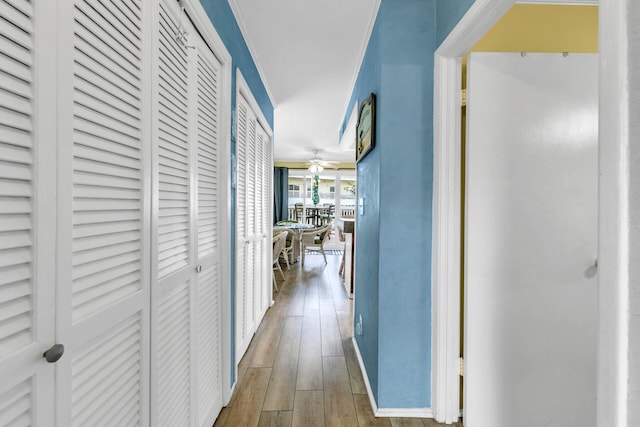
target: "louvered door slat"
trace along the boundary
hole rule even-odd
[[[148,312],[141,296],[148,283],[144,250],[147,246],[145,228],[147,219],[145,181],[148,167],[145,144],[148,122],[145,118],[145,104],[142,14],[122,13],[131,8],[139,11],[141,0],[74,0],[72,5],[65,5],[71,28],[59,29],[72,35],[72,45],[67,53],[71,61],[64,69],[72,78],[69,84],[71,111],[58,111],[64,132],[68,122],[72,130],[61,141],[61,156],[68,155],[70,171],[60,168],[61,177],[69,175],[71,188],[59,187],[60,194],[71,191],[69,230],[61,226],[60,232],[71,236],[70,253],[61,257],[69,262],[71,284],[69,313],[59,312],[59,321],[74,338],[75,345],[69,349],[69,396],[60,395],[59,416],[64,425],[85,426],[108,426],[118,419],[122,426],[138,425],[145,420],[147,365],[145,350]],[[62,204],[59,215],[64,216],[66,207]],[[63,400],[70,399],[66,408]]]
[[[222,407],[222,384],[221,373],[222,365],[221,330],[221,285],[219,277],[219,230],[218,208],[219,204],[218,176],[219,172],[218,156],[219,146],[218,123],[219,119],[218,102],[219,95],[218,88],[221,64],[204,43],[197,39],[196,67],[197,85],[196,89],[197,151],[197,186],[198,208],[196,225],[198,264],[202,266],[202,270],[197,276],[197,296],[196,300],[197,326],[197,350],[198,370],[197,374],[198,394],[198,426],[210,426]]]
[[[51,47],[50,40],[45,40],[39,31],[47,25],[45,11],[50,11],[50,4],[25,0],[0,0],[0,346],[0,426],[20,426],[43,425],[54,417],[53,370],[41,362],[42,349],[53,343],[55,315],[53,306],[55,282],[51,246],[55,234],[54,225],[53,201],[50,196],[56,176],[44,161],[55,162],[55,128],[41,113],[46,110],[49,115],[54,101],[53,97],[43,97],[43,89],[55,84],[48,56],[43,55]]]
[[[198,278],[198,352],[199,358],[198,369],[200,420],[201,426],[205,420],[212,410],[219,411],[222,405],[221,393],[222,389],[221,372],[221,366],[220,325],[221,319],[219,307],[220,307],[218,271],[217,263],[207,267]]]
[[[159,304],[159,321],[158,326],[159,346],[162,350],[158,358],[159,381],[158,390],[159,425],[166,426],[185,426],[190,425],[190,356],[189,331],[190,327],[189,316],[189,291],[190,283],[186,282],[177,288],[175,292]]]
[[[159,248],[159,278],[161,279],[183,268],[188,264],[190,239],[189,232],[190,223],[189,212],[190,201],[189,186],[188,104],[187,99],[188,89],[186,77],[187,61],[187,53],[184,47],[177,44],[174,37],[178,30],[177,26],[167,10],[163,2],[160,7],[160,77],[158,110],[159,116],[159,195],[158,208],[160,217],[171,219],[167,221],[160,221],[158,228],[158,239],[165,244]]]
[[[74,123],[78,137],[74,146],[74,208],[75,212],[94,211],[130,211],[138,220],[137,225],[141,228],[141,151],[140,36],[122,35],[128,31],[126,23],[109,14],[109,10],[116,10],[116,0],[95,6],[86,2],[76,2],[75,30],[77,47],[86,49],[82,54],[79,49],[75,58],[77,62],[74,101]],[[97,299],[90,305],[93,309],[107,306],[122,298],[123,291],[134,292],[139,289],[139,283],[122,285],[127,288],[114,289],[104,286],[104,279],[114,276],[109,271],[133,265],[140,269],[140,257],[141,237],[139,233],[126,233],[119,237],[111,230],[119,228],[118,221],[92,224],[106,233],[74,239],[74,278],[82,281],[74,284],[74,316],[86,315],[87,296],[92,295]],[[101,81],[104,62],[112,64],[112,68],[127,88],[127,99],[103,96],[103,91],[86,82],[90,80]],[[88,57],[103,59],[100,67],[89,61]],[[89,285],[102,288],[96,292],[88,292]],[[87,275],[96,275],[91,281]],[[93,45],[86,46],[89,40]]]
[[[214,86],[211,82],[215,82],[218,78],[219,71],[212,67],[199,53],[198,58],[198,155],[198,228],[197,232],[198,240],[198,256],[204,256],[214,251],[217,241],[216,231],[217,213],[217,147],[218,141],[216,133],[207,132],[212,126],[216,126],[218,119],[218,110],[210,108],[209,100],[217,98],[218,94],[211,91]],[[203,227],[205,218],[209,218],[209,223],[212,227]]]
[[[31,37],[31,35],[18,28],[7,25],[0,26],[0,51],[6,56],[29,67],[33,66],[33,58],[30,53],[33,48]]]
[[[115,326],[112,331],[94,340],[91,345],[79,352],[74,361],[72,372],[73,377],[72,402],[72,419],[74,425],[109,426],[108,420],[116,416],[132,401],[139,404],[135,406],[137,415],[136,420],[140,420],[141,380],[142,360],[141,345],[141,319],[136,315]],[[125,402],[123,395],[129,397]]]
[[[21,350],[34,339],[33,299],[34,295],[33,270],[33,246],[30,236],[34,229],[33,206],[33,136],[31,132],[33,126],[32,89],[33,73],[30,67],[33,61],[32,17],[24,14],[10,4],[2,3],[0,11],[5,22],[0,31],[3,40],[0,44],[0,69],[4,77],[0,82],[0,157],[0,243],[0,298],[0,312],[4,312],[0,325],[0,359]],[[1,409],[7,397],[3,395],[0,399],[0,418],[13,416]]]
[[[119,66],[131,76],[136,78],[139,74],[141,53],[139,48],[140,40],[138,35],[133,35],[130,40],[126,37],[131,35],[126,26],[127,19],[123,20],[112,17],[102,16],[100,12],[114,8],[114,2],[106,2],[109,9],[100,6],[96,7],[96,2],[76,2],[76,21],[78,25],[76,32],[82,35],[83,39],[93,44],[94,49],[104,53],[108,57],[117,57]]]
[[[235,321],[236,353],[236,361],[240,360],[248,344],[247,332],[248,328],[248,318],[246,310],[247,302],[247,288],[248,284],[247,275],[247,247],[248,243],[247,216],[247,156],[248,112],[248,104],[241,94],[237,100],[237,141],[236,145],[237,177],[236,206],[236,231],[237,235],[236,252],[236,282],[235,286],[236,298],[236,317]]]
[[[0,393],[0,425],[6,426],[15,425],[32,425],[33,421],[31,412],[33,405],[33,385],[29,379],[16,385],[3,393]]]

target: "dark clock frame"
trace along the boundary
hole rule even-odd
[[[375,146],[376,111],[376,97],[374,93],[371,93],[369,97],[362,101],[359,109],[356,130],[355,153],[356,151],[356,164],[369,153]],[[360,127],[362,122],[368,120],[370,121],[369,131],[364,134],[361,134]],[[367,107],[369,108],[370,114],[366,115]]]

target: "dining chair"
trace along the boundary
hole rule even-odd
[[[279,258],[282,253],[286,243],[286,239],[288,232],[286,230],[279,233],[273,237],[273,272],[272,276],[273,282],[276,292],[279,292],[278,288],[275,273],[276,268],[280,272],[284,280],[285,276],[281,268],[279,262]]]
[[[329,237],[330,231],[332,225],[329,224],[323,227],[302,232],[301,239],[302,267],[304,266],[305,254],[307,250],[321,252],[323,256],[326,265],[327,261],[324,246]]]
[[[334,218],[335,214],[335,205],[334,205],[328,204],[330,205],[325,205],[320,212],[320,217],[322,226],[332,222]]]
[[[301,203],[295,203],[294,205],[296,221],[298,222],[302,222],[304,214],[303,204]]]
[[[291,229],[286,229],[287,234],[285,241],[285,245],[283,249],[282,254],[285,260],[288,270],[290,270],[290,263],[295,262],[294,258],[295,248],[295,241],[297,234]],[[286,227],[293,222],[287,221],[281,221],[277,223],[277,226],[282,227]]]

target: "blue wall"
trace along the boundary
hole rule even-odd
[[[438,46],[442,43],[451,31],[475,1],[476,0],[437,0],[437,37],[436,41]]]
[[[357,238],[355,300],[355,318],[363,317],[363,335],[356,338],[378,408],[425,408],[431,406],[431,284],[433,170],[433,55],[436,49],[467,10],[474,0],[382,0],[377,18],[349,105],[362,100],[372,91],[377,95],[376,148],[357,165],[358,179],[358,197],[365,198],[365,215],[357,217]]]
[[[232,58],[232,116],[235,116],[236,106],[236,68],[240,69],[264,116],[273,130],[273,123],[274,109],[239,27],[227,0],[200,0],[201,3],[230,54]],[[232,223],[230,248],[231,254],[231,317],[232,321],[231,330],[231,384],[235,382],[235,268],[235,216],[236,196],[235,189],[231,189],[231,207]],[[231,145],[231,154],[236,152],[235,128],[232,132]],[[232,160],[231,171],[236,170]]]
[[[378,379],[378,292],[379,235],[380,155],[378,149],[375,148],[357,164],[358,197],[366,199],[365,216],[358,216],[356,223],[357,246],[363,250],[356,252],[358,271],[357,283],[363,288],[362,292],[367,293],[367,298],[355,298],[355,308],[356,316],[362,315],[364,326],[363,335],[356,338],[369,378],[372,389],[377,397]],[[349,105],[354,105],[357,99],[359,104],[373,92],[377,94],[376,107],[380,105],[381,72],[380,45],[380,15],[378,15],[369,42]],[[380,144],[380,132],[375,132],[376,147]],[[356,293],[360,295],[360,289],[356,289]]]

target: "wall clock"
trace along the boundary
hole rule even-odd
[[[356,128],[356,163],[359,161],[374,148],[375,144],[375,94],[371,92],[370,96],[363,101],[359,109],[358,120]]]

